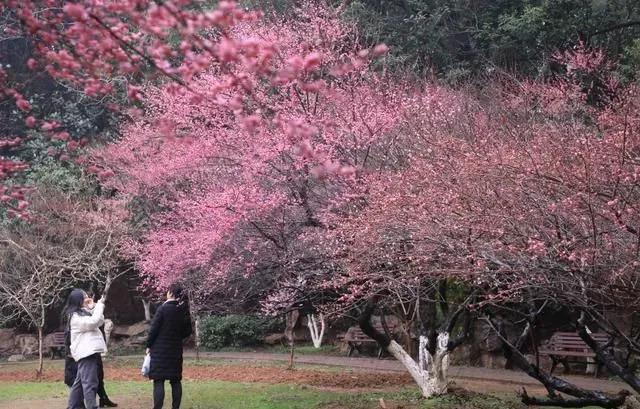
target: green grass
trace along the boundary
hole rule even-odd
[[[61,382],[0,382],[0,402],[25,399],[29,400],[57,398],[64,398],[68,396],[68,388]],[[141,392],[145,387],[149,387],[146,382],[129,382],[109,381],[108,386],[110,394],[133,394]]]
[[[290,354],[290,346],[276,345],[272,346],[260,345],[261,346],[249,347],[237,347],[229,346],[217,349],[201,348],[201,352],[250,352],[273,353]],[[310,344],[295,345],[295,354],[306,355],[343,355],[337,346],[328,344],[322,345],[319,349]],[[192,349],[190,352],[194,352]]]
[[[358,393],[343,391],[339,392],[315,389],[302,385],[271,385],[255,383],[235,383],[215,381],[184,381],[183,386],[184,394],[182,408],[187,409],[340,409],[364,409],[381,408],[380,399],[384,400],[388,407],[401,407],[407,409],[498,409],[523,408],[513,396],[509,398],[487,396],[472,393],[455,396],[446,396],[426,400],[421,398],[416,388],[407,388],[394,392],[378,393],[374,392]],[[61,383],[22,383],[0,382],[0,407],[8,407],[13,402],[18,403],[22,400],[33,401],[46,401],[49,406],[64,402],[69,390]],[[125,382],[110,381],[108,385],[109,395],[116,401],[136,401],[136,406],[150,404],[152,385],[147,381]],[[171,399],[168,384],[166,399]]]
[[[344,353],[341,353],[337,347],[333,345],[323,345],[319,348],[315,348],[314,346],[310,345],[304,345],[295,347],[295,354],[298,355],[344,355]],[[283,346],[275,346],[272,350],[267,352],[290,354],[290,348]]]
[[[35,371],[38,366],[38,360],[29,360],[17,363],[9,363],[0,365],[0,372],[11,372],[18,371],[31,370]],[[55,360],[46,359],[43,364],[43,369],[46,370],[50,369],[61,370],[64,368],[64,361],[59,359]]]
[[[198,361],[191,359],[185,359],[184,364],[185,366],[222,367],[234,367],[269,368],[288,369],[289,364],[288,361],[275,361],[253,360],[230,360],[214,358],[202,358]],[[344,371],[346,368],[317,364],[295,363],[295,369],[316,371],[321,372],[337,372]],[[140,363],[136,360],[135,365],[140,365]]]
[[[359,393],[337,392],[313,389],[299,385],[270,385],[254,383],[233,383],[217,382],[183,382],[184,395],[182,409],[295,409],[336,407],[354,409],[377,407],[380,398],[396,401],[400,400],[407,404],[422,402],[415,391],[396,393]],[[61,383],[7,383],[0,383],[0,404],[25,400],[45,400],[56,399],[63,400],[67,397],[68,389]],[[126,396],[142,396],[151,401],[151,382],[117,382],[113,381],[108,384],[109,395],[116,401]]]

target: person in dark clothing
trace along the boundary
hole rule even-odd
[[[150,355],[150,365],[149,378],[153,380],[153,409],[162,409],[165,395],[164,384],[167,379],[170,383],[172,391],[172,409],[179,409],[182,396],[182,388],[181,384],[183,360],[183,339],[187,338],[192,332],[188,300],[182,286],[176,282],[169,289],[167,293],[167,300],[158,309],[153,319],[147,342],[147,351]]]

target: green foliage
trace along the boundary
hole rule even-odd
[[[627,81],[632,80],[640,81],[640,77],[637,72],[640,68],[640,38],[635,38],[631,44],[624,49],[622,56],[619,72],[622,78]]]
[[[482,75],[489,71],[499,68],[526,75],[546,75],[553,69],[549,55],[555,50],[567,48],[582,42],[603,48],[614,61],[623,58],[626,77],[635,75],[640,67],[636,42],[640,34],[640,3],[634,0],[475,0],[352,0],[347,2],[345,18],[356,22],[367,45],[384,42],[391,46],[391,53],[383,60],[386,66],[395,70],[417,72],[421,74],[434,73],[455,83],[461,79]]]
[[[202,345],[206,348],[214,349],[219,349],[230,346],[235,347],[244,347],[262,344],[267,329],[270,325],[269,320],[261,317],[253,316],[227,315],[229,316],[211,316],[203,319],[200,329],[200,340]]]
[[[255,9],[263,11],[267,16],[272,13],[280,15],[290,14],[294,9],[296,1],[294,0],[240,0],[240,4],[249,9],[255,10]]]
[[[82,173],[80,169],[76,166],[68,164],[49,158],[49,159],[33,165],[26,174],[27,184],[43,188],[53,188],[60,191],[73,194],[80,194],[84,192],[88,192],[92,190],[92,184]]]

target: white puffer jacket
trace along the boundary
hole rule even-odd
[[[98,301],[92,311],[90,316],[84,316],[77,313],[74,313],[70,321],[71,342],[70,347],[71,355],[76,362],[80,360],[96,353],[103,353],[107,351],[106,344],[102,333],[99,328],[104,322],[104,316],[103,314],[105,306],[103,302]]]

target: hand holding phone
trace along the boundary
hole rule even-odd
[[[84,304],[85,307],[91,309],[94,307],[94,303],[95,304],[93,299],[89,297],[90,298],[85,299]]]

